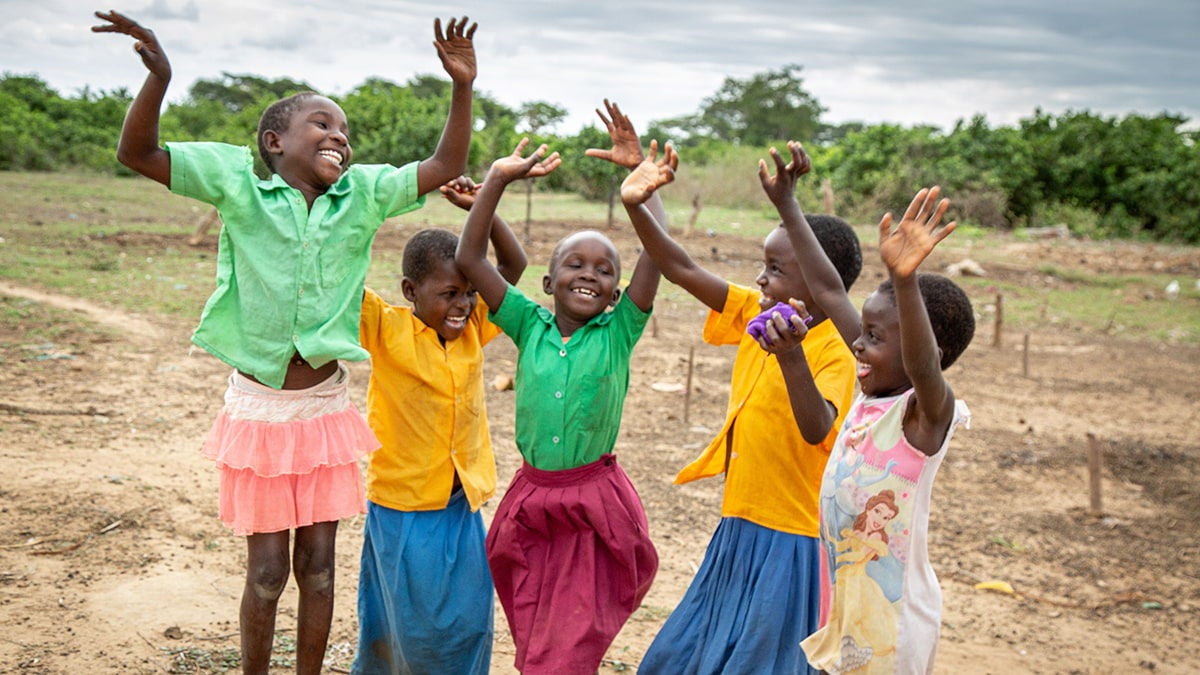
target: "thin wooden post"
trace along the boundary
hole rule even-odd
[[[1023,376],[1027,378],[1029,377],[1029,363],[1030,341],[1030,334],[1026,332],[1023,339]]]
[[[684,413],[684,422],[689,424],[690,408],[690,401],[692,389],[693,372],[694,364],[694,353],[695,349],[693,345],[689,350],[685,390]]]
[[[993,347],[999,348],[1002,344],[1003,322],[1003,295],[998,293],[995,302],[996,313],[994,326]]]
[[[834,207],[835,209],[834,194],[831,179],[826,178],[822,180],[821,184],[825,213],[832,215],[835,213]]]
[[[1100,444],[1094,433],[1087,432],[1088,446],[1089,499],[1089,510],[1090,514],[1097,517],[1103,515],[1102,503],[1101,482],[1102,458]]]

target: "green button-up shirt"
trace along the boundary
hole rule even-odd
[[[216,289],[206,303],[192,341],[229,365],[272,387],[281,388],[292,352],[298,352],[315,368],[337,359],[356,361],[369,357],[358,341],[363,290],[373,238],[385,219],[419,208],[425,201],[418,193],[416,161],[399,168],[388,165],[353,165],[308,209],[303,194],[275,174],[268,180],[259,179],[253,172],[253,158],[248,147],[208,143],[170,143],[172,192],[216,206],[222,221],[217,260]]]
[[[619,430],[628,383],[631,353],[650,316],[623,295],[613,310],[595,317],[579,330],[564,344],[552,313],[510,285],[499,308],[488,316],[515,342],[519,352],[515,383],[516,413],[515,435],[518,448],[526,462],[538,469],[549,470],[569,469],[593,462],[613,449]]]

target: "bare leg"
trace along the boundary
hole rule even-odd
[[[268,672],[272,647],[278,600],[284,589],[289,575],[288,553],[290,532],[282,532],[248,535],[247,540],[248,551],[247,572],[240,611],[241,651],[242,671],[246,674],[264,674]]]
[[[299,589],[299,601],[297,635],[297,675],[319,675],[323,662],[331,625],[334,600],[335,554],[335,541],[338,521],[318,523],[297,529],[293,565],[295,575]]]

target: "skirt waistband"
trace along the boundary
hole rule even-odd
[[[607,452],[596,461],[574,468],[559,470],[542,470],[524,462],[519,471],[533,484],[543,487],[565,487],[590,482],[611,471],[618,465],[615,455]]]

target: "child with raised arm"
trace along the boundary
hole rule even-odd
[[[422,206],[423,195],[463,173],[470,143],[472,85],[476,72],[472,26],[464,19],[434,24],[436,50],[454,85],[450,110],[438,147],[428,159],[398,168],[390,165],[352,165],[348,123],[342,109],[330,99],[307,91],[275,102],[262,113],[257,136],[259,152],[272,174],[267,181],[254,176],[251,149],[219,143],[159,143],[160,110],[171,75],[171,66],[153,32],[118,12],[95,12],[105,23],[91,30],[129,35],[149,74],[126,115],[118,148],[121,163],[181,194],[217,207],[222,222],[217,261],[217,286],[205,307],[192,341],[232,367],[223,407],[204,445],[204,453],[215,461],[220,474],[220,519],[238,535],[247,536],[247,569],[239,616],[242,669],[248,673],[266,672],[269,665],[278,600],[292,571],[300,591],[297,621],[297,673],[318,673],[322,665],[332,616],[337,520],[366,511],[358,458],[380,446],[372,431],[349,400],[347,374],[340,361],[368,358],[358,339],[364,281],[374,234],[385,219]]]
[[[820,478],[841,421],[853,399],[854,359],[819,306],[813,304],[798,261],[782,226],[771,231],[763,243],[763,269],[755,280],[757,289],[732,284],[699,266],[644,209],[630,209],[631,218],[646,249],[668,280],[682,287],[710,308],[702,335],[711,345],[737,344],[726,419],[720,431],[698,458],[681,470],[674,481],[680,484],[725,473],[721,517],[695,577],[641,660],[639,672],[660,675],[774,674],[803,672],[808,669],[798,643],[817,628],[819,593],[818,493]],[[763,350],[749,329],[760,314],[794,298],[801,311],[797,338],[804,347],[778,356]],[[849,289],[861,270],[861,254],[854,230],[839,218],[825,217],[815,224],[820,245],[836,263],[839,286]],[[783,375],[792,368],[808,374],[801,385],[793,386]]]
[[[840,284],[793,195],[787,190],[772,192],[816,303],[824,309],[856,356],[860,394],[843,423],[821,482],[822,591],[833,599],[819,631],[801,643],[812,667],[829,672],[903,673],[932,672],[940,625],[941,591],[928,557],[927,533],[932,483],[956,428],[970,420],[965,404],[957,399],[942,373],[965,351],[974,334],[973,308],[964,291],[946,277],[916,272],[935,246],[955,229],[956,223],[940,224],[950,204],[936,187],[919,190],[897,226],[887,213],[879,223],[880,255],[889,276],[865,301],[860,315]],[[796,175],[809,161],[798,143],[788,142],[792,160],[787,165],[773,148],[771,153],[780,176]],[[766,162],[760,164],[760,174],[766,182]]]
[[[403,250],[401,292],[412,307],[391,305],[370,289],[366,289],[360,326],[362,345],[370,352],[372,366],[367,398],[368,420],[383,446],[370,456],[366,480],[368,505],[360,567],[358,602],[359,641],[352,672],[360,675],[402,673],[450,673],[485,675],[489,672],[493,635],[493,588],[484,548],[485,530],[479,507],[495,494],[496,470],[489,433],[483,378],[483,347],[501,332],[487,317],[488,308],[454,263],[458,236],[444,229],[426,229],[414,234]],[[517,283],[527,263],[524,252],[509,226],[497,215],[492,218],[491,239],[500,273],[508,283]],[[464,176],[440,188],[449,201],[469,211],[476,185]]]
[[[526,158],[518,152],[494,162],[477,196],[460,239],[457,262],[491,309],[490,317],[516,344],[519,354],[515,380],[517,445],[524,461],[499,504],[487,537],[487,554],[496,590],[506,615],[516,649],[515,667],[523,673],[579,674],[596,672],[608,646],[647,592],[657,569],[657,554],[650,539],[644,510],[634,487],[612,455],[628,385],[630,354],[648,319],[660,276],[646,255],[640,256],[625,293],[620,292],[620,257],[610,240],[594,230],[572,233],[555,245],[543,283],[543,291],[554,298],[551,312],[505,281],[485,257],[488,223],[507,183],[537,171],[545,146]],[[622,200],[641,203],[671,179],[677,160],[671,147],[657,164],[652,156],[639,164],[622,185]]]

